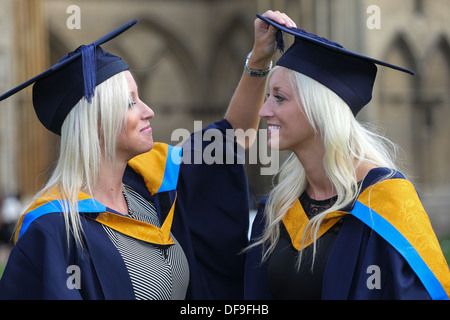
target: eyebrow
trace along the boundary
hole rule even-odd
[[[130,94],[134,94],[132,93],[137,94],[138,94],[138,87],[136,84],[135,87],[130,90]]]
[[[278,92],[278,94],[281,90],[281,92],[285,90],[283,88],[279,86],[274,86],[276,87],[272,87],[271,90],[275,92]]]

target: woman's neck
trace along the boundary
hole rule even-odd
[[[326,200],[336,195],[337,193],[333,185],[327,176],[324,168],[323,161],[325,153],[324,149],[321,144],[317,144],[312,148],[299,152],[295,152],[305,171],[305,175],[307,182],[306,192],[311,199],[318,200]],[[363,162],[358,165],[356,158],[353,165],[356,167],[356,178],[358,182],[363,180],[369,171],[377,167],[377,166],[367,162]]]
[[[337,194],[335,189],[332,184],[329,180],[322,165],[322,168],[316,168],[313,170],[305,171],[306,178],[307,182],[306,192],[311,199],[318,200],[325,200],[331,198]]]
[[[92,191],[92,197],[104,205],[124,215],[128,214],[128,206],[122,191],[122,181],[125,169],[127,164],[118,162],[113,164],[105,161],[103,161],[96,184]]]
[[[307,181],[306,192],[311,199],[318,200],[323,200],[328,199],[336,195],[336,192],[333,187],[327,176],[323,165],[323,161],[325,153],[322,143],[316,141],[309,144],[309,147],[296,150],[294,152],[301,163],[305,171],[305,176]]]

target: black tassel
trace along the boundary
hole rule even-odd
[[[87,46],[81,46],[80,48],[82,56],[82,62],[84,82],[84,95],[88,102],[91,103],[91,99],[94,95],[96,84],[96,66],[95,45],[89,45]]]
[[[283,34],[281,30],[278,30],[276,33],[276,47],[280,52],[282,54],[284,53],[285,47],[284,39],[283,38]]]

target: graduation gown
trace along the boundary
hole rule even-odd
[[[247,182],[242,162],[237,160],[243,152],[229,133],[232,127],[225,119],[210,125],[199,132],[192,134],[182,148],[156,142],[151,152],[140,155],[130,161],[122,181],[135,189],[140,195],[154,203],[161,222],[161,228],[121,215],[106,207],[86,194],[80,193],[78,205],[84,234],[84,247],[76,246],[72,236],[67,237],[60,203],[51,192],[34,203],[21,218],[17,230],[16,241],[0,283],[0,298],[7,299],[135,299],[130,278],[122,258],[104,230],[102,224],[128,235],[160,247],[173,245],[172,234],[182,246],[189,263],[190,277],[187,299],[241,299],[243,295],[243,272],[245,260],[239,253],[247,242],[248,216],[248,201]],[[232,152],[233,163],[226,164],[217,163],[209,164],[192,162],[194,154],[203,153],[207,147],[225,157],[225,152]],[[215,143],[202,138],[205,130],[214,130],[216,137]],[[73,283],[77,273],[80,283]]]
[[[448,300],[450,293],[450,274],[449,269],[427,215],[412,184],[397,171],[393,174],[386,168],[372,169],[363,181],[362,190],[354,205],[346,212],[333,212],[327,217],[319,233],[319,237],[332,227],[338,220],[343,219],[343,223],[329,255],[324,272],[322,286],[322,299],[441,299]],[[261,263],[262,252],[260,246],[248,251],[245,274],[245,299],[273,299],[267,280],[267,262]],[[282,220],[293,245],[299,251],[305,225],[309,221],[298,199]],[[260,237],[264,229],[264,203],[262,203],[252,227],[252,242]],[[305,247],[311,244],[306,242]],[[390,175],[388,179],[383,178]]]

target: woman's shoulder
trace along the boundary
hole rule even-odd
[[[375,168],[368,173],[362,184],[360,193],[358,197],[358,201],[370,207],[376,211],[374,208],[390,206],[390,208],[408,206],[413,205],[421,208],[423,207],[418,192],[412,182],[410,181],[399,171],[386,168]]]
[[[369,171],[362,181],[361,192],[365,190],[369,187],[374,185],[382,181],[393,179],[402,179],[406,181],[406,177],[399,171],[397,170],[384,167],[375,167]]]
[[[60,241],[66,237],[65,229],[65,225],[64,218],[62,214],[58,212],[54,212],[39,216],[35,216],[31,213],[32,214],[24,214],[19,221],[15,236],[15,243],[19,243],[21,239],[30,237],[36,239],[41,239],[45,238],[54,239],[51,241]]]
[[[36,198],[28,208],[21,216],[17,225],[15,239],[16,243],[22,235],[31,230],[48,232],[50,234],[56,235],[60,233],[65,236],[65,219],[63,213],[65,208],[68,204],[65,200],[61,200],[59,195],[52,192],[48,192]],[[105,211],[105,207],[84,193],[80,192],[78,206],[78,212],[83,213],[97,213]]]

